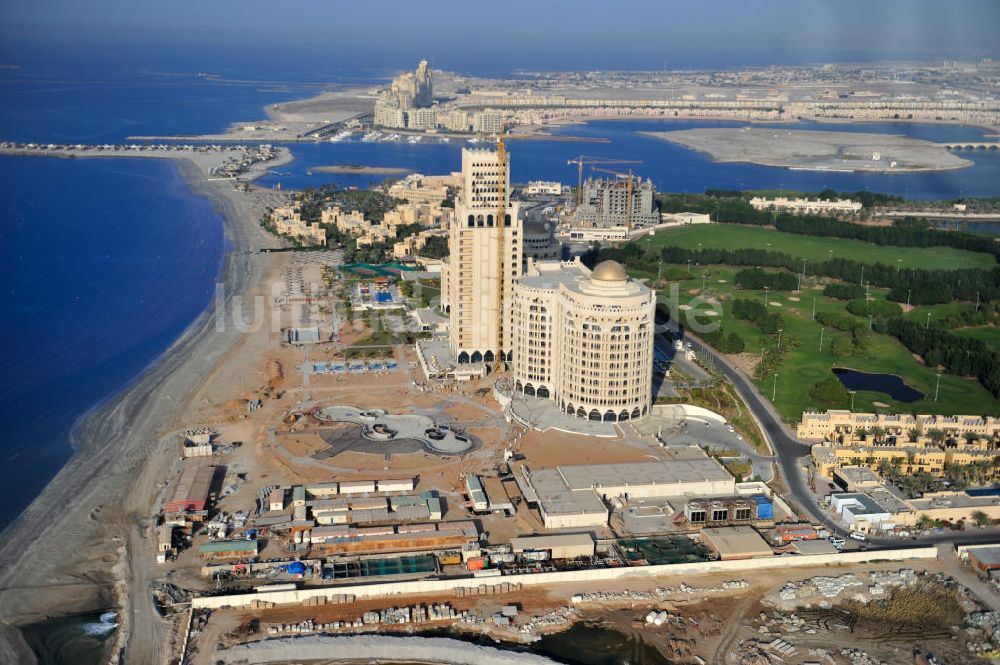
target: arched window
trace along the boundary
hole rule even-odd
[[[483,358],[482,354],[478,351],[474,351],[471,356],[471,363],[477,363],[482,362]]]
[[[475,225],[475,216],[471,214],[469,216],[468,214],[467,226],[470,227],[474,227]]]
[[[616,422],[616,417],[615,413],[611,411],[607,411],[603,417],[603,422]]]
[[[538,397],[543,398],[549,398],[550,394],[548,388],[544,386],[542,386],[537,389],[536,393]]]
[[[634,408],[631,415],[632,419],[636,419],[640,417],[641,415],[640,411],[638,407]]]
[[[515,389],[518,393],[523,391],[523,386],[520,380],[519,380],[515,382]]]
[[[494,225],[494,217],[491,213],[486,216],[486,226],[491,227],[495,226]]]
[[[583,407],[578,407],[576,415],[580,418],[586,418],[587,414]]]
[[[464,364],[469,363],[469,354],[463,351],[458,354],[458,364]]]
[[[531,383],[527,383],[524,387],[524,394],[530,396],[535,396],[536,392],[534,387]]]
[[[484,355],[484,359],[483,357],[484,362],[490,363],[494,362],[495,358],[494,354],[492,350],[488,350]]]
[[[629,420],[630,417],[628,411],[624,410],[619,414],[618,419],[621,423],[622,422]]]
[[[595,409],[589,413],[589,420],[594,421],[601,421],[602,419],[600,412]]]

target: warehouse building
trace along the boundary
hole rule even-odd
[[[570,465],[532,471],[525,465],[515,466],[515,479],[529,506],[539,510],[546,528],[571,528],[605,526],[610,515],[605,500],[621,499],[625,500],[658,497],[693,497],[731,495],[736,494],[734,478],[719,462],[702,454],[698,457],[685,459],[675,458],[659,461],[588,465]],[[755,507],[748,504],[748,508],[753,511]]]
[[[516,509],[501,480],[495,477],[487,477],[483,479],[483,487],[486,493],[490,511],[494,513],[503,513],[509,516],[516,514]]]
[[[968,561],[977,571],[988,574],[992,571],[1000,570],[1000,545],[985,545],[981,546],[967,546],[962,553],[966,557]]]
[[[474,475],[470,475],[465,478],[467,492],[473,511],[478,512],[483,512],[489,510],[489,501],[485,490],[479,477]]]
[[[540,536],[530,536],[513,538],[511,544],[514,554],[522,554],[526,552],[532,552],[549,551],[551,559],[572,559],[580,557],[593,557],[595,552],[595,543],[590,533],[571,533]]]
[[[214,560],[219,559],[246,559],[256,557],[258,554],[257,540],[221,540],[207,543],[199,547],[199,554],[202,558]]]
[[[701,531],[702,542],[723,561],[766,557],[773,556],[773,552],[771,548],[761,535],[754,529],[748,526],[734,526],[730,527],[707,528]]]
[[[168,514],[199,512],[205,512],[212,489],[217,468],[213,466],[188,466],[182,472],[178,480],[171,498],[164,506],[164,512]]]

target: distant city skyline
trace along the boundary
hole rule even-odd
[[[543,67],[578,70],[612,68],[652,69],[703,66],[727,66],[886,59],[973,59],[1000,55],[994,28],[1000,24],[1000,3],[989,0],[963,0],[946,4],[929,0],[888,0],[876,3],[853,0],[762,1],[753,3],[719,0],[697,3],[670,3],[642,0],[621,4],[592,1],[533,3],[516,0],[496,6],[445,1],[421,5],[389,3],[375,6],[307,0],[279,5],[256,0],[234,2],[150,4],[111,0],[82,4],[65,0],[44,0],[34,3],[5,3],[0,12],[0,63],[16,64],[21,53],[46,46],[51,57],[83,47],[129,52],[168,47],[183,48],[193,59],[202,53],[207,59],[236,46],[251,46],[256,54],[280,56],[290,51],[357,61],[359,54],[375,58],[386,67],[427,56],[435,67],[461,70],[463,63],[496,61],[497,67]]]

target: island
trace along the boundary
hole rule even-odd
[[[372,166],[353,164],[343,164],[339,165],[333,165],[317,166],[310,168],[314,172],[337,174],[368,175],[396,175],[409,173],[406,168],[396,167],[388,167]]]
[[[950,153],[945,146],[928,141],[897,135],[832,131],[793,130],[761,126],[746,128],[706,128],[661,132],[641,132],[641,134],[674,143],[706,153],[718,162],[740,162],[802,170],[849,172],[859,171],[885,173],[952,170],[971,166],[973,162]]]

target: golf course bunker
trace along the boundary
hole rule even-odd
[[[476,446],[471,437],[458,433],[446,426],[438,425],[432,418],[421,415],[392,415],[381,409],[370,409],[364,410],[349,406],[332,406],[321,409],[315,413],[315,417],[321,421],[357,424],[361,429],[360,436],[368,442],[384,444],[378,448],[384,448],[386,453],[416,452],[414,444],[435,453],[443,455],[459,455],[471,450]],[[333,441],[326,441],[335,447]],[[359,448],[367,448],[371,446],[359,446]]]

